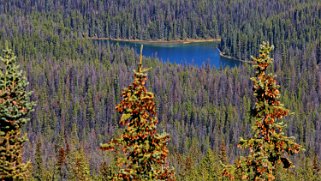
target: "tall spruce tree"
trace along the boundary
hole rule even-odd
[[[253,137],[248,139],[241,138],[238,146],[244,149],[249,148],[249,155],[246,157],[242,157],[236,161],[235,165],[226,167],[223,172],[223,174],[233,180],[235,179],[250,180],[275,180],[275,172],[280,164],[284,168],[288,168],[292,166],[291,161],[286,157],[289,155],[293,155],[304,149],[299,144],[295,143],[294,138],[286,136],[284,132],[285,125],[283,121],[279,120],[286,116],[287,116],[289,112],[280,101],[280,96],[279,85],[277,85],[274,74],[266,74],[268,67],[273,63],[273,59],[269,56],[273,48],[268,42],[264,42],[260,45],[259,56],[256,58],[252,57],[254,63],[253,67],[255,70],[255,77],[250,78],[254,84],[253,89],[256,100],[255,107],[252,111],[255,122],[252,126]]]
[[[32,111],[35,104],[30,100],[31,92],[27,90],[28,82],[25,75],[22,72],[16,62],[16,57],[6,42],[6,47],[3,52],[4,56],[0,58],[3,66],[0,72],[0,143],[0,180],[26,180],[29,175],[28,166],[29,168],[30,163],[23,163],[22,156],[23,143],[27,140],[26,135],[21,136],[21,128],[29,119],[25,116]]]
[[[148,69],[144,69],[142,66],[142,46],[141,49],[140,60],[137,71],[134,70],[134,79],[133,83],[122,91],[122,102],[115,107],[117,111],[122,114],[119,124],[126,127],[120,138],[111,140],[108,144],[102,144],[100,149],[107,150],[114,150],[119,153],[121,151],[123,156],[118,158],[119,171],[114,176],[113,180],[174,180],[174,172],[167,166],[167,157],[168,153],[167,142],[169,141],[169,137],[167,133],[157,134],[156,127],[158,121],[156,113],[154,93],[148,92],[145,86],[147,79],[147,73]]]
[[[33,166],[33,176],[35,180],[39,181],[43,180],[43,161],[41,151],[42,143],[41,139],[39,139],[36,144],[35,157],[35,162]]]

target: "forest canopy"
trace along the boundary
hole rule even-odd
[[[25,142],[23,158],[32,162],[34,166],[33,177],[43,180],[52,179],[73,179],[79,177],[97,179],[114,169],[112,163],[114,155],[99,150],[99,144],[106,142],[119,133],[119,115],[113,110],[121,98],[121,90],[132,82],[132,71],[136,66],[138,58],[132,49],[110,44],[91,41],[88,37],[104,37],[130,39],[158,40],[222,38],[218,48],[226,55],[245,60],[250,60],[250,55],[257,56],[258,45],[264,40],[268,41],[276,47],[272,53],[274,61],[270,71],[277,75],[276,80],[280,84],[281,102],[293,113],[284,119],[288,126],[283,132],[296,138],[296,142],[303,146],[307,151],[292,159],[296,167],[285,173],[279,173],[276,177],[281,179],[312,180],[318,178],[319,170],[321,131],[321,36],[321,7],[319,2],[315,0],[270,1],[260,0],[202,0],[198,1],[186,0],[169,0],[165,1],[139,0],[128,1],[124,0],[93,1],[73,0],[32,0],[26,1],[13,0],[0,4],[0,49],[4,49],[6,39],[30,82],[27,90],[32,90],[31,100],[37,101],[37,105],[23,131],[28,133],[29,142]],[[251,109],[254,105],[251,88],[254,84],[248,79],[254,75],[250,65],[246,64],[233,68],[218,69],[207,66],[197,67],[164,63],[153,58],[144,57],[145,67],[152,67],[153,71],[149,72],[147,88],[155,94],[159,123],[157,129],[166,131],[171,137],[169,144],[169,161],[175,168],[177,180],[194,180],[201,177],[211,180],[220,176],[220,160],[231,162],[245,153],[236,147],[240,137],[250,137]],[[83,168],[80,174],[72,167],[78,161]]]

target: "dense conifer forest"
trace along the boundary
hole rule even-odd
[[[291,111],[283,120],[287,127],[283,130],[286,135],[295,137],[295,141],[306,150],[289,158],[296,167],[287,169],[277,168],[274,173],[275,180],[316,180],[320,179],[321,135],[321,4],[318,0],[197,0],[167,0],[163,1],[147,0],[88,0],[11,0],[0,3],[0,49],[1,57],[6,54],[5,40],[9,42],[8,47],[12,49],[29,83],[26,91],[32,91],[31,100],[37,102],[33,112],[29,114],[30,120],[23,127],[22,132],[27,134],[29,140],[24,143],[23,161],[32,163],[29,180],[107,180],[117,172],[116,153],[102,151],[99,144],[108,142],[122,133],[124,128],[118,123],[122,116],[114,109],[122,100],[122,90],[133,82],[133,70],[137,70],[138,57],[132,49],[90,39],[90,37],[102,37],[127,39],[164,40],[222,38],[219,47],[224,54],[243,60],[250,60],[251,54],[256,58],[262,41],[269,41],[275,47],[271,54],[274,59],[269,71],[275,75],[281,94],[280,101]],[[246,63],[234,68],[215,68],[208,65],[198,67],[165,63],[153,58],[144,57],[144,67],[150,67],[146,88],[154,93],[158,120],[157,132],[167,132],[170,138],[168,142],[168,165],[174,168],[176,180],[223,180],[229,177],[223,177],[224,166],[234,162],[241,156],[248,155],[248,151],[236,148],[241,137],[248,138],[252,136],[251,125],[255,123],[251,110],[255,107],[256,99],[253,95],[253,82],[249,79],[255,75],[252,65]]]

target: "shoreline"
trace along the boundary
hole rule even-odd
[[[107,40],[123,42],[135,43],[150,44],[184,44],[197,43],[216,42],[220,42],[221,40],[221,38],[217,38],[201,39],[194,39],[176,40],[160,40],[162,39],[154,40],[149,40],[131,39],[112,38],[100,37],[102,38],[96,37],[88,37],[85,39],[96,40]],[[252,63],[251,61],[239,59],[228,55],[225,55],[218,47],[217,49],[221,57],[232,60],[238,61],[243,63],[247,63],[251,64]]]
[[[220,56],[227,59],[239,61],[244,63],[248,63],[251,64],[252,62],[251,61],[239,59],[228,55],[225,55],[218,47],[217,49],[219,52]]]
[[[93,37],[89,37],[86,39],[97,40],[106,40],[117,41],[126,42],[151,44],[181,44],[198,43],[215,42],[220,42],[221,40],[221,38],[217,38],[201,39],[195,39],[177,40],[160,40],[162,39],[156,40],[148,40],[130,39],[110,38],[103,38]]]

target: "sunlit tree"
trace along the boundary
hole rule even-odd
[[[0,180],[26,180],[29,176],[29,170],[30,163],[23,163],[22,155],[23,151],[23,143],[27,140],[26,135],[22,136],[21,133],[22,126],[28,121],[27,115],[32,111],[35,104],[30,100],[31,92],[27,90],[28,82],[25,76],[17,64],[15,56],[11,49],[8,48],[8,44],[6,44],[6,48],[3,52],[3,57],[0,57],[2,64],[0,74],[0,145]]]
[[[155,100],[154,94],[152,92],[148,92],[145,86],[147,79],[147,72],[149,70],[142,67],[142,49],[141,47],[140,61],[137,70],[134,70],[134,79],[133,83],[122,91],[122,101],[116,106],[116,110],[122,115],[118,123],[126,128],[119,138],[113,139],[107,144],[102,144],[100,149],[107,150],[114,150],[122,155],[118,159],[119,172],[114,174],[113,180],[174,180],[174,174],[173,170],[169,168],[167,161],[168,150],[167,146],[169,139],[169,135],[165,133],[159,134],[157,133],[156,128],[158,121],[156,113]]]
[[[292,163],[287,156],[295,154],[304,149],[299,144],[295,143],[294,138],[286,136],[284,132],[285,124],[281,119],[289,114],[289,112],[280,101],[280,95],[279,86],[276,82],[274,74],[267,74],[267,68],[273,63],[273,59],[269,56],[274,47],[265,41],[260,45],[259,56],[256,58],[252,58],[254,63],[253,67],[255,70],[255,77],[250,78],[252,79],[254,85],[253,89],[256,100],[255,107],[252,111],[255,122],[252,127],[253,138],[245,139],[241,138],[238,146],[244,149],[249,149],[249,155],[246,157],[242,157],[236,161],[235,165],[226,167],[223,174],[231,179],[254,180],[275,180],[275,172],[279,164],[284,168],[290,168]]]

